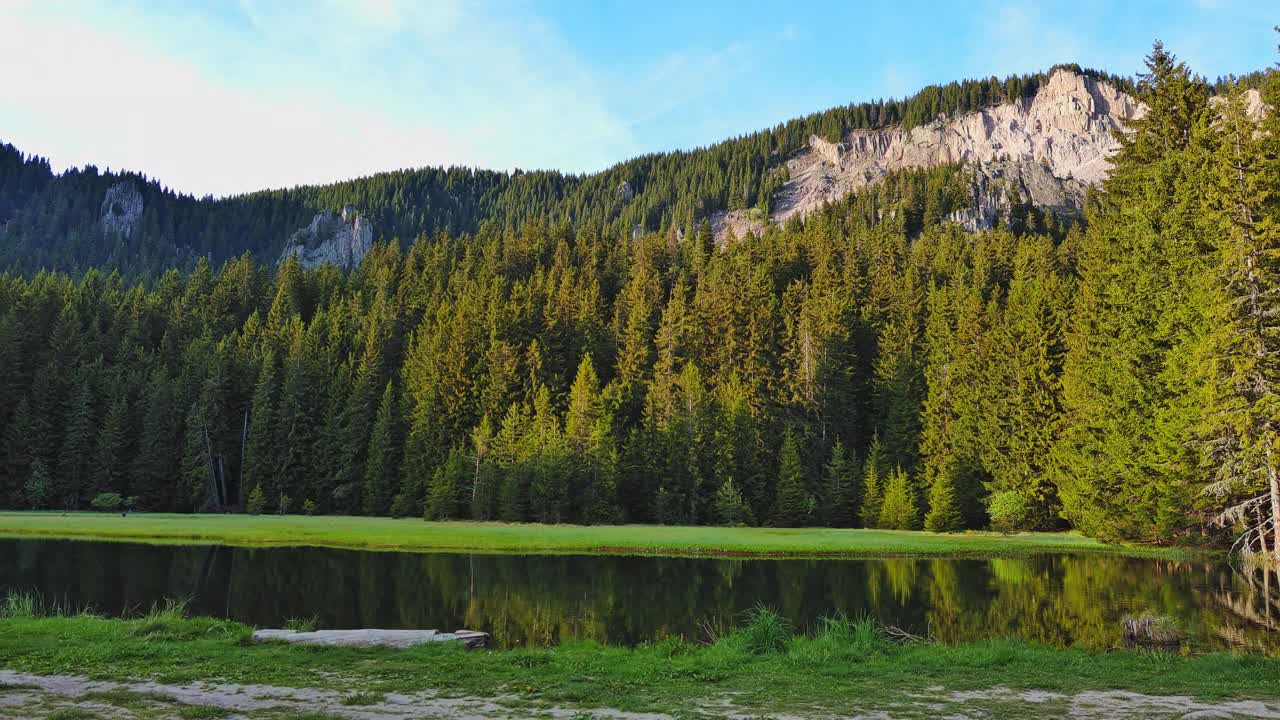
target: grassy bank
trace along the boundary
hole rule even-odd
[[[1011,535],[973,532],[957,534],[877,530],[741,528],[645,526],[581,526],[458,522],[425,522],[415,519],[321,516],[177,515],[162,514],[32,513],[0,513],[0,535],[175,543],[214,543],[245,546],[302,545],[381,550],[541,553],[587,553],[773,556],[1017,555],[1057,552],[1105,552],[1138,555],[1174,556],[1182,553],[1177,550],[1107,545],[1075,533],[1024,533]]]
[[[39,674],[71,674],[102,680],[151,680],[173,686],[198,681],[324,689],[379,699],[383,694],[434,690],[453,696],[500,698],[502,703],[531,708],[551,706],[668,712],[691,717],[700,708],[735,709],[740,712],[820,715],[898,711],[928,696],[937,717],[951,704],[992,717],[1016,716],[1029,690],[1056,694],[1039,700],[1037,716],[1054,718],[1075,692],[1115,689],[1203,699],[1280,699],[1280,660],[1224,654],[1190,657],[1133,651],[1095,652],[1056,649],[1008,640],[947,646],[915,640],[896,640],[872,621],[829,621],[815,637],[793,637],[780,619],[767,613],[707,645],[673,640],[629,650],[579,643],[538,650],[468,651],[443,643],[406,650],[319,648],[249,643],[250,628],[236,623],[161,611],[136,620],[112,620],[88,616],[42,617],[22,607],[0,620],[0,667]]]

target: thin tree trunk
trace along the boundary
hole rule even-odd
[[[1273,535],[1272,546],[1274,557],[1278,568],[1280,568],[1280,476],[1272,460],[1272,452],[1269,446],[1267,450],[1268,473],[1270,489],[1270,499],[1272,520],[1273,526],[1272,531]],[[1260,533],[1264,538],[1266,533]]]

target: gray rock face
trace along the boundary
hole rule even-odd
[[[790,179],[776,195],[771,221],[780,222],[796,215],[805,215],[900,170],[961,163],[973,169],[973,205],[952,217],[970,230],[989,228],[1000,213],[1008,211],[1015,188],[1021,198],[1061,215],[1080,212],[1086,187],[1104,181],[1110,169],[1109,159],[1118,147],[1114,133],[1145,113],[1145,106],[1108,84],[1061,68],[1052,74],[1034,96],[949,118],[943,115],[933,122],[907,131],[900,126],[848,132],[839,144],[816,137],[786,162]],[[764,228],[741,210],[712,218],[717,228],[734,228],[736,234]]]
[[[282,264],[291,256],[295,256],[304,268],[313,268],[329,262],[345,269],[351,269],[358,265],[373,245],[373,225],[351,206],[345,206],[340,213],[325,211],[318,213],[307,227],[298,230],[289,239],[283,251],[278,264]]]
[[[100,223],[105,234],[115,234],[125,237],[130,237],[141,218],[143,211],[143,199],[141,194],[130,181],[123,180],[110,187],[105,194],[100,211]]]

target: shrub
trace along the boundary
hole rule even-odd
[[[402,518],[407,517],[413,513],[413,500],[404,492],[395,494],[389,511],[391,518]]]
[[[303,502],[303,511],[305,515],[311,516],[315,515],[317,511],[317,507],[314,501],[308,499]]]
[[[991,495],[987,502],[989,515],[992,529],[1008,534],[1016,532],[1025,528],[1028,522],[1030,513],[1025,498],[1020,494],[1014,491],[1001,491]]]
[[[291,498],[286,494],[282,493],[279,499],[277,510],[277,514],[282,515],[288,514],[291,504]]]
[[[119,493],[111,492],[105,492],[97,495],[92,499],[91,504],[92,509],[104,512],[116,512],[121,510],[125,505],[125,500]]]
[[[50,493],[51,481],[48,471],[43,461],[37,459],[32,464],[31,473],[24,486],[24,496],[31,508],[37,510],[45,507]]]
[[[246,513],[253,515],[259,515],[263,513],[265,509],[265,497],[260,485],[256,485],[251,492],[247,499],[246,506]]]

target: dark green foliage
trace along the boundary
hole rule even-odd
[[[799,527],[809,524],[808,504],[809,496],[806,490],[805,477],[794,433],[789,428],[784,434],[780,454],[780,468],[774,510],[774,525],[781,527]]]
[[[266,509],[266,503],[263,491],[260,485],[255,485],[253,489],[248,496],[246,503],[245,510],[248,514],[255,515],[262,514]]]
[[[830,460],[824,469],[822,501],[820,505],[823,525],[833,527],[852,527],[856,516],[857,490],[857,467],[841,441],[837,440],[832,449]]]

